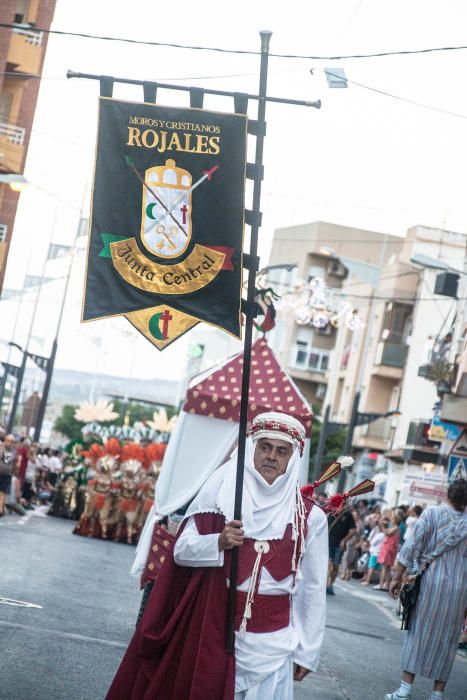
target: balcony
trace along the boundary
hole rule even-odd
[[[40,70],[42,57],[42,52],[43,32],[33,30],[27,25],[19,26],[13,27],[7,59],[7,62],[13,65],[16,71],[21,73],[38,74]]]
[[[445,394],[442,399],[441,418],[443,421],[465,425],[467,414],[467,396],[456,394]]]
[[[381,450],[385,450],[389,449],[390,445],[392,429],[392,417],[385,418],[383,417],[358,429],[359,433],[354,441],[357,446],[370,449]]]
[[[0,122],[0,168],[9,172],[21,172],[24,152],[25,129],[11,124]]]
[[[430,439],[431,421],[429,420],[420,419],[415,421],[410,422],[407,436],[406,445],[403,450],[403,456],[406,461],[414,462],[419,464],[426,463],[442,464],[446,461],[445,457],[439,452],[440,443]]]
[[[375,361],[376,368],[372,373],[396,379],[401,379],[407,356],[408,346],[404,344],[385,341],[380,341],[377,346]]]

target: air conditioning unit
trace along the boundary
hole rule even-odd
[[[347,268],[338,260],[332,260],[329,265],[327,272],[328,275],[343,279],[347,276],[348,272]]]

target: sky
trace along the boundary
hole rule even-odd
[[[318,220],[403,236],[410,226],[420,224],[467,233],[467,200],[465,196],[465,164],[467,160],[467,92],[464,87],[467,61],[467,50],[361,59],[269,58],[268,94],[303,100],[322,100],[322,109],[268,104],[264,158],[265,172],[261,207],[264,214],[258,247],[265,265],[275,228]],[[7,289],[21,289],[25,274],[40,274],[49,242],[72,244],[81,211],[88,217],[95,149],[98,82],[66,79],[66,70],[161,81],[254,93],[258,87],[259,56],[220,53],[50,35],[25,172],[30,185],[21,195],[5,282]],[[94,0],[58,0],[52,29],[159,42],[258,51],[260,29],[272,30],[271,52],[310,56],[331,56],[464,45],[467,7],[462,0],[329,0],[220,3],[206,0],[198,4],[184,0],[165,6],[148,1]],[[76,254],[60,331],[57,366],[141,377],[178,378],[185,368],[189,334],[160,354],[122,318],[80,324],[85,252]],[[67,267],[65,259],[46,265],[45,276],[60,278],[43,287],[31,332],[33,349],[49,352],[57,324]],[[36,297],[32,292],[20,302],[1,302],[2,324],[1,339],[26,342]],[[329,89],[322,69],[344,68],[350,85],[347,89]],[[159,91],[160,104],[189,106],[187,94]],[[142,101],[142,87],[116,86],[114,97]],[[205,108],[231,111],[231,99],[206,97]]]

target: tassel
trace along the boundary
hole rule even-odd
[[[241,624],[239,630],[239,634],[242,639],[245,636],[248,620],[251,619],[252,613],[252,607],[254,600],[254,596],[256,591],[258,576],[260,569],[262,554],[269,552],[269,544],[265,541],[258,541],[254,544],[257,555],[250,579],[244,611]]]
[[[331,513],[335,514],[340,512],[348,499],[349,495],[348,493],[341,494],[337,493],[324,501],[324,511],[327,513]]]

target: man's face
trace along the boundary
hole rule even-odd
[[[11,436],[7,436],[4,441],[5,448],[9,449],[13,448],[15,444],[15,440]]]
[[[293,446],[286,441],[266,438],[261,438],[256,445],[254,456],[254,467],[258,471],[268,484],[272,484],[277,477],[285,473],[291,456],[293,452]]]

